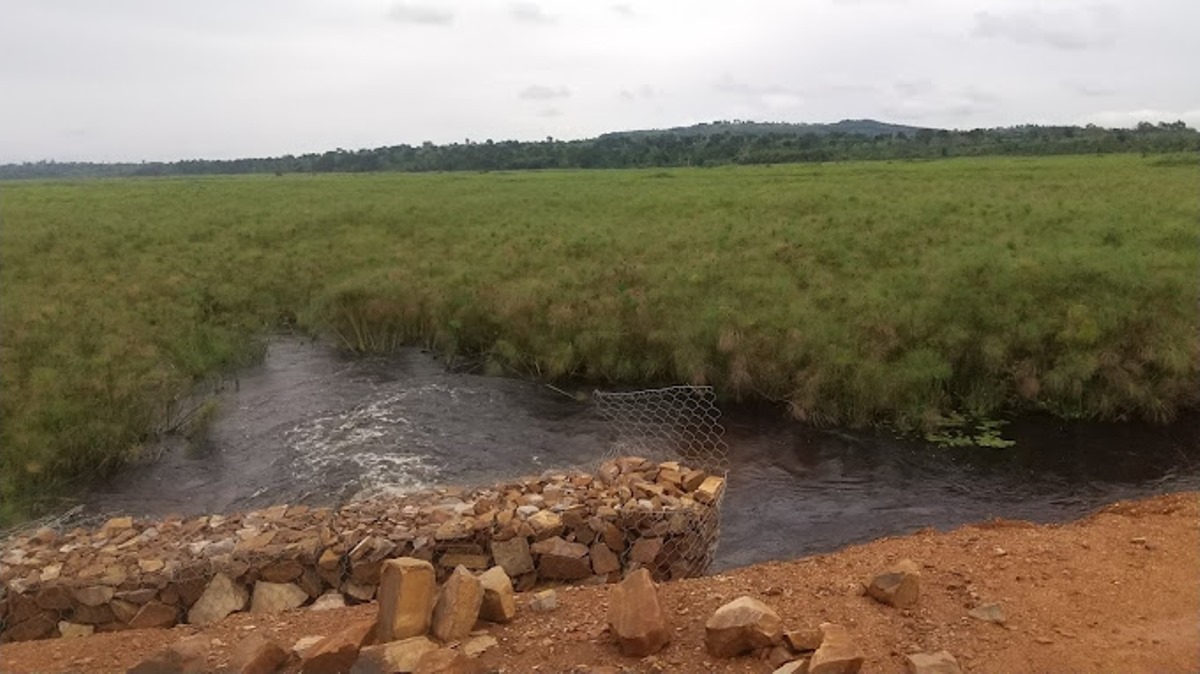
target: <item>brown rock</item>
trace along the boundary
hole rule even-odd
[[[247,603],[249,597],[245,589],[231,580],[227,575],[217,573],[208,584],[203,593],[188,612],[188,623],[198,625],[206,625],[222,619],[231,613],[243,610]]]
[[[365,647],[360,650],[358,658],[350,670],[350,674],[407,674],[413,672],[424,654],[439,648],[437,644],[425,636],[419,636],[397,641]]]
[[[38,639],[48,636],[57,626],[57,612],[44,612],[32,616],[7,628],[3,633],[3,641],[24,641]]]
[[[343,595],[359,602],[367,602],[372,600],[375,596],[377,589],[376,585],[362,584],[347,580],[342,584],[340,588]]]
[[[645,565],[652,565],[664,546],[661,538],[643,538],[635,542],[630,552],[629,560]]]
[[[693,495],[696,500],[702,503],[710,505],[714,503],[721,497],[724,487],[724,478],[716,476],[707,476],[696,489]]]
[[[454,568],[460,565],[472,570],[482,570],[488,568],[490,561],[489,555],[482,554],[447,552],[438,561],[439,566],[445,568]]]
[[[97,607],[108,603],[113,599],[114,591],[112,587],[102,586],[90,586],[75,589],[73,593],[75,600],[84,606],[93,607]]]
[[[499,643],[497,639],[490,635],[482,634],[471,638],[462,643],[461,647],[461,651],[469,657],[476,658],[492,648],[496,647]]]
[[[113,536],[121,532],[121,530],[130,529],[133,525],[133,521],[131,517],[118,517],[109,519],[101,528],[101,532],[109,536]]]
[[[982,621],[998,624],[1004,624],[1006,621],[1006,616],[1001,606],[997,603],[992,602],[980,605],[968,611],[969,616]]]
[[[962,670],[953,655],[944,650],[931,654],[918,653],[906,655],[906,669],[911,674],[961,674]]]
[[[613,551],[619,554],[624,552],[626,547],[626,540],[622,531],[615,525],[607,522],[602,532],[602,534],[605,544]]]
[[[290,658],[290,653],[285,649],[275,642],[259,634],[252,634],[238,643],[231,654],[229,663],[224,670],[229,674],[272,674],[281,668]]]
[[[412,674],[482,674],[485,670],[481,664],[462,653],[448,648],[442,648],[423,654]]]
[[[434,538],[439,541],[468,539],[474,534],[474,520],[463,517],[449,520],[440,525],[435,532]]]
[[[93,634],[95,630],[95,626],[88,624],[82,624],[63,621],[58,622],[58,631],[62,638],[73,638],[89,636]]]
[[[155,598],[157,591],[152,588],[141,588],[141,589],[118,592],[115,593],[114,598],[129,602],[134,604],[143,605]]]
[[[114,612],[107,603],[106,605],[96,606],[81,605],[76,607],[72,613],[72,620],[75,622],[96,625],[100,625],[115,622],[116,618]]]
[[[807,674],[808,663],[808,659],[800,659],[784,663],[778,666],[771,674]]]
[[[504,541],[492,541],[491,546],[492,555],[496,565],[502,567],[510,577],[516,577],[534,570],[533,562],[528,541],[521,536]]]
[[[609,592],[608,624],[624,656],[645,657],[661,651],[670,641],[671,632],[661,605],[656,587],[646,569],[637,569],[619,584],[613,586]]]
[[[535,538],[539,540],[559,535],[563,532],[564,528],[561,517],[557,514],[551,511],[545,510],[540,510],[525,521],[532,530]]]
[[[516,612],[516,606],[512,582],[502,567],[496,566],[481,574],[479,578],[483,593],[482,603],[480,608],[479,617],[490,622],[506,623],[512,620]]]
[[[72,594],[65,586],[58,585],[43,588],[39,591],[34,602],[27,602],[31,605],[35,604],[42,609],[61,610],[69,609],[73,605],[72,600]]]
[[[135,604],[118,599],[115,599],[110,602],[109,606],[117,620],[123,623],[129,623],[137,613],[141,607]]]
[[[435,606],[432,618],[432,632],[434,636],[443,641],[457,640],[467,636],[472,630],[479,616],[483,598],[483,589],[480,581],[463,566],[456,568],[444,584]]]
[[[790,662],[796,660],[796,656],[790,648],[781,645],[770,648],[767,654],[767,659],[773,668],[777,669]]]
[[[813,628],[789,631],[784,633],[784,642],[794,651],[800,653],[814,651],[820,647],[823,637],[821,630]]]
[[[303,652],[300,670],[302,674],[341,674],[348,671],[356,661],[362,648],[372,643],[372,636],[375,631],[375,622],[371,620],[363,620],[323,639]]]
[[[337,592],[329,592],[318,597],[310,607],[310,610],[317,611],[344,608],[346,604],[344,596]]]
[[[781,639],[782,633],[780,618],[772,609],[761,602],[749,596],[743,596],[720,607],[708,620],[705,625],[707,650],[715,657],[733,657],[760,648],[765,648],[773,645]]]
[[[558,537],[552,537],[534,544],[531,549],[535,554],[539,554],[538,565],[538,573],[542,578],[564,580],[578,580],[592,576],[591,562],[587,555],[589,549],[581,544],[568,542]]]
[[[166,649],[152,655],[128,670],[127,674],[201,674],[208,671],[205,653],[208,645],[208,637],[197,635],[180,640]]]
[[[382,568],[379,590],[378,641],[386,642],[423,635],[429,630],[436,592],[436,580],[433,566],[429,562],[412,558],[399,558],[386,561]]]
[[[534,594],[529,603],[530,610],[534,612],[549,612],[554,610],[558,607],[556,590],[551,589],[547,589]]]
[[[864,655],[854,642],[848,631],[840,625],[824,622],[820,627],[823,637],[821,645],[810,658],[808,670],[809,674],[856,674],[860,670],[864,660]]]
[[[152,628],[164,628],[174,626],[178,620],[178,608],[156,601],[151,601],[143,605],[138,612],[129,622],[130,627],[137,629]]]
[[[261,568],[259,572],[259,579],[265,581],[273,583],[286,583],[294,580],[300,577],[304,571],[304,567],[297,560],[283,560],[268,565]]]
[[[308,594],[298,586],[292,583],[278,583],[263,581],[259,581],[255,583],[250,609],[252,613],[275,613],[301,607],[309,598]]]
[[[594,573],[598,575],[606,575],[620,570],[621,566],[620,561],[616,554],[604,543],[598,541],[591,546],[590,551],[591,562]]]
[[[919,599],[920,591],[920,574],[918,566],[910,559],[902,559],[886,571],[878,575],[872,580],[867,589],[868,594],[880,602],[899,608],[909,608],[916,605]]]

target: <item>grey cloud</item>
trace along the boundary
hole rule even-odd
[[[426,25],[448,25],[454,22],[454,13],[450,10],[431,5],[421,5],[403,2],[396,2],[389,9],[387,15],[391,20],[402,23]]]
[[[980,12],[975,15],[974,36],[988,38],[1001,38],[1025,45],[1046,46],[1062,50],[1082,50],[1112,46],[1116,40],[1116,10],[1107,5],[1092,5],[1078,11],[1056,12],[1046,12],[1039,9],[1017,10],[1004,13]]]
[[[564,86],[559,86],[555,87],[542,85],[532,85],[521,91],[518,95],[521,100],[538,101],[546,101],[569,98],[571,94],[570,90]]]
[[[1065,83],[1065,85],[1075,92],[1085,97],[1094,98],[1108,97],[1116,95],[1119,92],[1113,88],[1085,83]]]
[[[515,2],[510,5],[509,12],[510,16],[520,22],[546,25],[558,23],[557,17],[548,14],[537,4],[530,2]]]
[[[560,109],[553,107],[549,107],[541,110],[537,113],[539,117],[546,118],[550,118],[559,117],[562,115],[562,111]]]

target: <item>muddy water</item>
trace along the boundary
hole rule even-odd
[[[480,484],[555,468],[592,465],[610,447],[611,435],[588,404],[531,382],[449,372],[431,357],[413,348],[390,358],[344,359],[327,345],[283,338],[271,344],[264,362],[226,383],[217,420],[201,440],[164,443],[159,460],[132,468],[83,497],[83,517],[121,512],[147,516],[232,511],[283,503],[333,504],[374,495],[410,491],[441,484]],[[878,434],[819,430],[784,421],[777,412],[732,409],[724,414],[732,463],[716,569],[833,550],[844,545],[930,526],[946,528],[995,516],[1045,521],[1070,519],[1115,499],[1200,487],[1200,417],[1194,416],[1166,427],[1063,424],[1048,420],[1023,420],[1008,430],[1019,446],[1004,450],[939,449]]]

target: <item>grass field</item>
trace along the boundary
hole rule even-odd
[[[38,494],[63,493],[70,480],[119,466],[161,425],[172,402],[203,376],[251,362],[260,352],[262,336],[283,325],[330,333],[354,349],[386,350],[403,343],[424,343],[449,352],[480,354],[497,372],[627,383],[714,383],[725,396],[785,401],[796,417],[822,423],[928,426],[952,410],[981,416],[1036,408],[1065,416],[1169,420],[1178,408],[1198,404],[1200,273],[1200,170],[1194,160],[1106,156],[673,170],[415,175],[237,177],[0,184],[0,376],[2,385],[0,487],[5,520],[26,513]]]

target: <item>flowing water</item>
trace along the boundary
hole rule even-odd
[[[409,349],[389,358],[344,358],[326,344],[288,338],[272,341],[263,364],[243,372],[219,395],[220,411],[203,439],[164,442],[159,459],[127,470],[83,496],[83,518],[119,513],[149,516],[226,512],[283,503],[338,504],[346,500],[444,485],[476,485],[561,468],[593,466],[610,447],[612,435],[589,404],[536,383],[450,371],[421,350]],[[722,537],[714,569],[829,551],[849,544],[927,527],[946,528],[994,517],[1050,521],[1073,519],[1111,500],[1200,487],[1200,414],[1167,426],[1079,424],[1025,418],[1005,430],[1018,444],[1010,449],[946,449],[880,434],[815,429],[785,420],[777,410],[726,409],[724,417],[732,467],[722,513]]]

